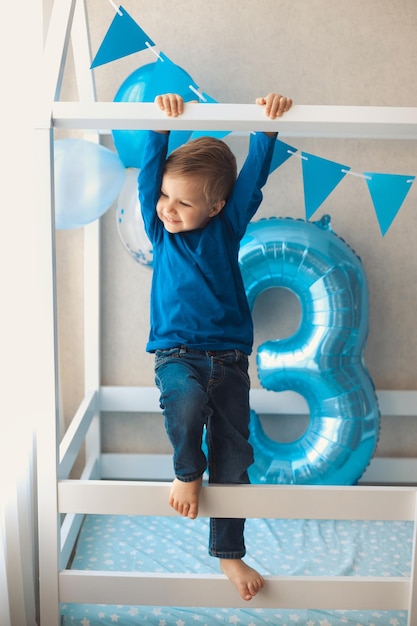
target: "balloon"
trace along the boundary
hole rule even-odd
[[[175,92],[179,93],[183,96],[185,101],[195,100],[196,96],[187,86],[195,84],[192,78],[181,68],[171,62],[164,56],[165,61],[159,61],[142,66],[129,75],[119,88],[114,98],[114,102],[153,102],[156,96],[162,93]],[[146,136],[146,131],[134,130],[113,130],[112,133],[115,146],[122,161],[126,167],[141,168],[142,158]],[[187,141],[191,135],[191,131],[172,131],[170,135],[168,150],[170,152]],[[159,77],[157,81],[154,80],[154,70],[163,66],[167,69],[163,72],[159,71]]]
[[[137,168],[128,168],[126,171],[126,178],[123,186],[118,198],[116,214],[117,222],[117,229],[122,242],[129,253],[138,263],[148,266],[152,266],[153,256],[151,244],[146,234],[140,208],[137,182],[139,171]]]
[[[250,223],[242,241],[239,259],[248,300],[251,308],[258,294],[272,287],[286,287],[298,296],[302,311],[301,323],[295,334],[289,338],[268,340],[257,349],[258,378],[264,388],[277,392],[289,390],[302,394],[310,407],[310,420],[306,431],[298,440],[282,444],[267,437],[255,412],[251,413],[250,440],[254,449],[255,462],[249,469],[250,480],[255,483],[353,485],[363,474],[376,448],[379,432],[379,409],[373,383],[364,363],[363,355],[368,333],[368,294],[366,276],[360,259],[350,247],[332,231],[329,216],[324,216],[321,221],[313,223],[300,220],[272,218]]]
[[[81,227],[101,217],[112,204],[116,198],[122,186],[125,175],[125,168],[117,155],[112,151],[98,144],[78,139],[64,139],[55,141],[54,152],[55,194],[55,225],[57,229],[67,229]]]

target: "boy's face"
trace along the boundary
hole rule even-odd
[[[189,231],[204,227],[213,216],[220,212],[226,202],[222,201],[218,202],[211,206],[203,193],[203,180],[198,175],[187,177],[179,177],[172,175],[164,174],[162,181],[161,194],[156,207],[157,214],[159,218],[163,223],[166,230],[171,233],[177,233]]]

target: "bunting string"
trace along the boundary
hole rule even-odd
[[[108,0],[108,1],[111,5],[115,11],[118,15],[122,16],[123,14],[121,10],[112,0]]]
[[[158,53],[154,46],[147,41],[145,41],[145,45],[157,58],[158,59],[163,62],[164,60],[161,55],[162,54]]]

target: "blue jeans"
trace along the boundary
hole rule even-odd
[[[247,469],[253,462],[253,451],[249,441],[249,393],[248,356],[237,350],[215,351],[198,351],[182,347],[155,351],[155,379],[160,392],[160,404],[164,414],[167,433],[174,449],[174,469],[177,479],[186,482],[193,481],[201,477],[207,468],[207,458],[202,448],[203,430],[207,429],[206,439],[208,452],[209,483],[249,484]],[[241,558],[245,555],[244,532],[245,519],[220,518],[210,518],[209,554],[221,558]]]

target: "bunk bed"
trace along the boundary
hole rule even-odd
[[[97,222],[85,227],[84,299],[85,303],[85,396],[60,445],[59,440],[53,217],[53,139],[55,129],[80,129],[97,137],[99,130],[172,127],[177,129],[249,131],[271,129],[271,121],[266,122],[255,105],[190,105],[182,118],[169,121],[150,104],[95,102],[93,86],[80,68],[89,68],[88,29],[83,1],[62,0],[54,5],[45,52],[45,66],[34,142],[39,156],[38,196],[42,220],[49,238],[50,264],[46,277],[51,288],[45,299],[46,317],[50,320],[49,335],[45,337],[45,419],[38,420],[38,474],[40,606],[41,626],[75,623],[93,626],[97,623],[150,624],[229,623],[256,624],[389,624],[413,626],[417,621],[416,531],[417,525],[417,461],[413,459],[373,459],[359,485],[345,487],[288,485],[212,486],[203,489],[199,520],[191,527],[188,520],[180,520],[166,503],[172,472],[169,457],[158,455],[127,455],[103,454],[100,448],[100,416],[107,411],[159,412],[157,392],[150,388],[104,387],[100,385],[99,344],[99,230]],[[288,118],[275,122],[282,136],[352,137],[398,139],[417,139],[417,108],[402,108],[298,106]],[[236,516],[248,518],[250,541],[259,542],[268,555],[259,557],[267,579],[266,589],[248,604],[239,598],[225,577],[211,571],[199,549],[206,544],[205,519],[209,516]],[[299,401],[290,391],[277,395],[254,389],[251,400],[252,409],[261,413],[302,413]],[[382,391],[377,392],[381,415],[417,416],[417,391]],[[59,93],[71,32],[76,33],[74,52],[80,102],[59,102]],[[148,556],[161,545],[164,551],[168,532],[185,546],[191,539],[198,553],[185,557],[177,544],[167,569]],[[305,540],[305,546],[320,540],[320,555],[329,553],[329,562],[317,564],[317,551],[298,566],[290,567],[298,557],[287,547],[298,542],[293,537]],[[74,463],[84,445],[85,465],[80,480],[69,479]],[[368,563],[361,562],[361,551],[374,542],[374,558]],[[126,549],[132,552],[134,564],[126,565]],[[347,544],[350,554],[347,564],[342,553]],[[341,561],[332,563],[332,551],[339,554]],[[109,535],[118,537],[109,548]],[[134,534],[126,538],[126,527]],[[144,560],[145,569],[136,566]]]

